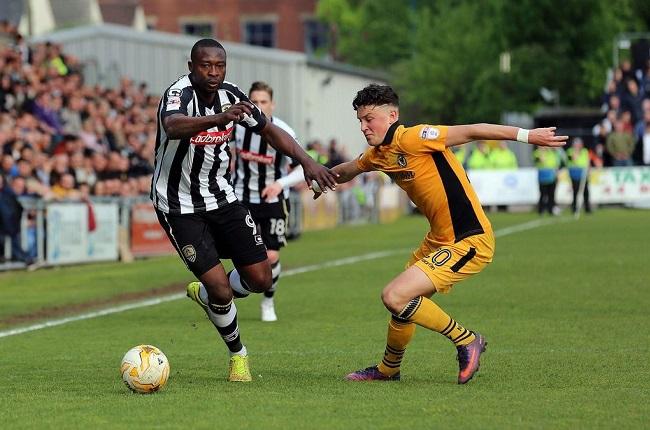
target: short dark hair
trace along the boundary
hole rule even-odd
[[[267,92],[270,96],[270,99],[273,100],[273,90],[271,86],[265,82],[261,81],[255,81],[251,86],[249,92],[249,97],[252,92],[257,91],[263,91]]]
[[[225,53],[225,50],[221,43],[214,39],[206,38],[198,41],[194,44],[191,50],[190,57],[191,61],[195,61],[196,56],[199,49],[204,48],[217,48],[223,50]]]
[[[352,103],[354,110],[358,110],[359,107],[366,106],[375,106],[387,104],[393,105],[397,107],[399,106],[399,98],[395,91],[390,86],[386,85],[370,84],[358,92]]]

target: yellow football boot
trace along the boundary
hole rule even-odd
[[[233,382],[248,382],[252,381],[252,378],[249,367],[248,356],[236,355],[231,356],[229,366],[229,374],[228,381]]]
[[[198,304],[205,310],[208,310],[208,305],[201,300],[199,292],[200,291],[201,283],[199,282],[190,282],[186,288],[186,295]]]

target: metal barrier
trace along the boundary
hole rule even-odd
[[[0,260],[0,271],[5,270],[87,263],[102,261],[131,261],[135,258],[172,253],[174,249],[159,224],[149,198],[143,196],[135,198],[123,198],[115,197],[93,198],[88,202],[74,201],[46,201],[34,198],[19,198],[23,208],[19,244],[29,257],[28,261],[16,261],[11,251],[10,237],[5,237],[4,243],[0,243],[0,250],[4,250],[4,259]],[[380,213],[386,204],[380,204],[380,186],[366,184],[341,189],[334,193],[328,193],[314,202],[311,191],[291,191],[289,199],[291,209],[289,217],[288,239],[296,239],[303,231],[332,227],[343,224],[356,224],[383,221]],[[409,208],[405,202],[392,199],[389,205],[391,210],[403,213]]]

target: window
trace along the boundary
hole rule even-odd
[[[244,26],[244,38],[245,43],[252,45],[266,47],[276,47],[275,23],[271,22],[247,22]]]
[[[208,22],[185,22],[181,24],[181,32],[188,35],[203,37],[212,37],[214,34],[213,27],[212,23]]]
[[[309,19],[304,22],[304,41],[305,53],[312,54],[319,52],[323,52],[327,48],[329,29],[327,25],[314,19]]]

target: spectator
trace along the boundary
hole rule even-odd
[[[476,147],[472,151],[467,161],[467,168],[470,170],[484,169],[488,169],[491,167],[490,158],[490,148],[486,143],[482,141],[476,142]]]
[[[496,146],[489,152],[488,161],[491,169],[510,170],[516,170],[518,166],[516,155],[508,146],[508,141],[498,141]],[[504,212],[508,210],[507,205],[497,205],[497,210],[500,212]]]
[[[57,200],[76,200],[80,199],[81,195],[79,191],[75,189],[75,180],[73,175],[69,173],[63,173],[59,178],[57,182],[53,185],[51,190],[53,197]]]
[[[644,98],[644,94],[640,92],[639,87],[637,81],[633,79],[628,79],[626,86],[626,91],[623,95],[622,103],[623,109],[631,112],[631,120],[633,124],[640,120],[642,116],[641,109],[641,105]]]
[[[328,150],[328,159],[327,164],[326,162],[327,167],[331,168],[335,166],[344,162],[348,161],[343,152],[338,146],[337,140],[333,138],[330,140]]]
[[[621,120],[619,120],[614,123],[615,128],[613,132],[608,135],[606,142],[606,148],[608,152],[612,157],[614,166],[632,166],[632,159],[631,157],[634,150],[635,143],[632,134],[625,130],[625,123]]]
[[[23,262],[30,265],[32,262],[27,253],[23,250],[21,242],[21,220],[23,208],[17,198],[16,194],[9,184],[5,183],[5,178],[0,174],[0,258],[5,259],[4,251],[5,237],[9,237],[11,242],[11,260]]]
[[[557,150],[552,148],[538,147],[533,152],[535,163],[538,170],[538,177],[540,197],[538,204],[538,212],[541,216],[544,212],[558,216],[559,212],[555,204],[555,192],[557,181],[557,172],[561,164],[561,158]]]
[[[321,144],[319,140],[315,140],[307,144],[306,149],[307,154],[313,159],[324,166],[329,162],[328,157]]]
[[[498,145],[491,150],[488,157],[491,168],[498,169],[517,169],[518,165],[517,159],[515,154],[508,146],[507,141],[499,141]]]
[[[583,187],[583,203],[586,213],[591,213],[591,208],[589,198],[589,189],[588,170],[590,161],[589,152],[585,147],[581,138],[575,137],[572,142],[572,146],[567,151],[567,166],[569,171],[569,175],[572,183],[573,194],[572,205],[572,210],[575,215],[579,209],[577,202],[580,190]]]
[[[61,112],[60,116],[63,123],[63,133],[71,135],[79,135],[82,130],[82,112],[84,107],[85,101],[82,97],[75,95],[68,99],[67,102]]]

